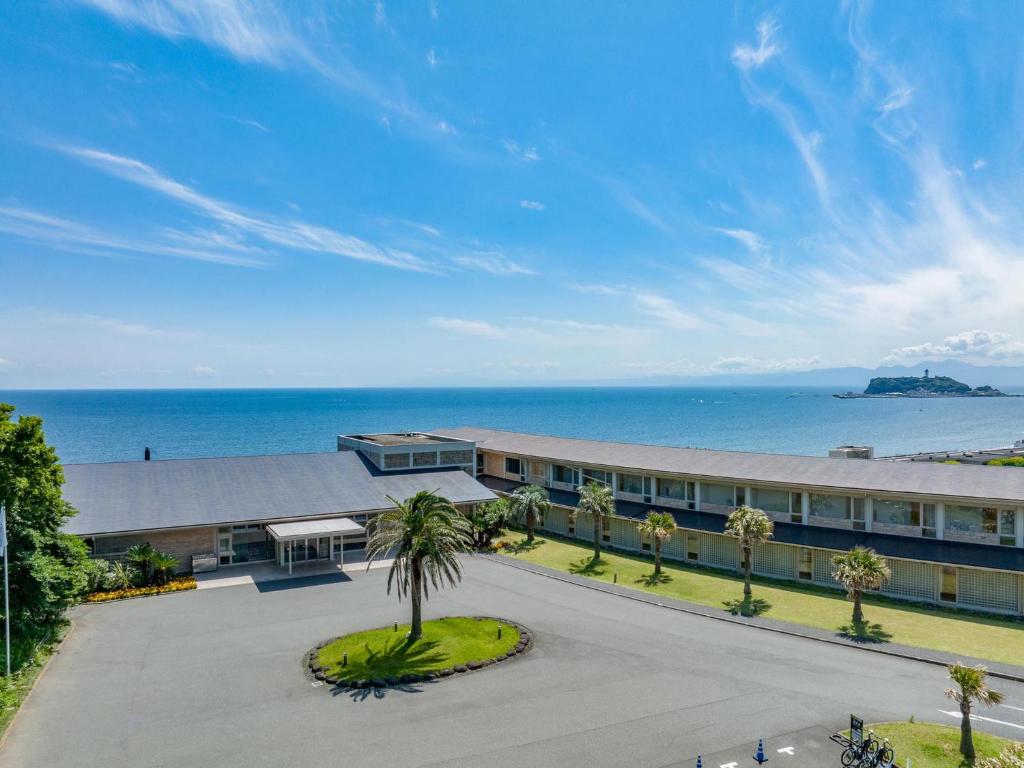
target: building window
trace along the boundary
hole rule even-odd
[[[692,501],[695,497],[695,483],[691,481],[687,481],[671,478],[657,478],[657,495],[660,497],[680,501]]]
[[[613,475],[612,472],[597,469],[583,468],[583,484],[594,482],[603,485],[607,487],[611,487]]]
[[[437,453],[433,451],[422,451],[413,453],[413,467],[436,466],[437,464]]]
[[[751,489],[751,498],[750,502],[753,507],[769,512],[786,515],[790,515],[790,495],[788,491],[759,488]]]
[[[911,502],[899,500],[875,499],[873,504],[874,518],[878,522],[890,525],[914,527],[921,527],[921,506],[919,502]]]
[[[840,520],[851,519],[850,497],[812,493],[809,496],[810,516]]]
[[[735,489],[736,506],[739,507],[746,505],[746,491],[745,487],[736,486]]]
[[[406,453],[390,453],[384,455],[384,469],[392,469],[409,467],[409,455]]]
[[[505,471],[507,474],[522,475],[522,462],[519,458],[509,457],[505,457]]]
[[[574,487],[579,486],[579,473],[578,469],[562,465],[555,464],[552,468],[552,476],[554,482],[572,485]]]
[[[790,495],[790,521],[796,523],[803,523],[802,492],[792,492]]]
[[[851,497],[849,501],[850,503],[850,518],[852,522],[852,526],[853,530],[863,531],[866,530],[865,517],[865,512],[864,499]]]
[[[624,474],[618,474],[617,479],[619,492],[637,495],[642,495],[644,491],[644,477],[640,475]]]
[[[997,534],[999,526],[999,516],[996,508],[984,508],[971,506],[947,505],[945,509],[945,531],[962,534]]]
[[[1004,546],[1016,546],[1016,533],[1015,529],[1016,519],[1016,514],[1014,510],[1004,509],[999,511],[999,528],[1000,544]]]
[[[721,506],[736,506],[736,502],[735,487],[708,483],[702,484],[702,503]]]
[[[486,456],[483,452],[477,452],[476,457],[476,470],[477,474],[485,474],[486,470],[485,460]]]
[[[936,505],[927,503],[922,505],[922,536],[928,538],[936,538]]]
[[[440,464],[445,465],[458,465],[471,464],[473,460],[473,452],[470,450],[451,450],[440,452]]]

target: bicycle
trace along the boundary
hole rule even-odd
[[[859,744],[855,744],[851,743],[843,752],[840,759],[844,768],[859,768],[864,765],[869,756],[873,756],[879,749],[879,746],[872,731],[868,731]]]

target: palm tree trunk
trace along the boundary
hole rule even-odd
[[[532,510],[528,510],[526,515],[527,537],[527,542],[533,543],[534,539],[535,516]]]
[[[752,594],[750,582],[751,576],[752,559],[751,554],[751,548],[747,546],[743,546],[744,564],[744,588],[743,593],[745,598],[749,598]]]
[[[961,725],[961,729],[960,752],[968,763],[973,763],[975,756],[975,750],[973,740],[972,728],[970,720],[970,703],[969,699],[965,699],[960,705],[962,718]]]
[[[863,614],[861,598],[862,596],[860,590],[856,590],[854,593],[854,603],[852,621],[855,626],[863,623]]]
[[[594,549],[593,559],[597,561],[600,557],[601,547],[601,525],[602,521],[600,516],[594,513],[593,518],[593,551]]]
[[[421,601],[422,597],[422,562],[416,561],[412,564],[411,593],[412,613],[410,630],[408,640],[410,643],[418,640],[422,635]]]
[[[661,548],[661,540],[656,536],[654,537],[655,559],[654,576],[657,577],[661,574],[661,559],[662,555]]]

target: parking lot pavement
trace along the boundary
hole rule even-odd
[[[758,738],[764,738],[770,768],[838,765],[838,750],[827,735],[847,725],[851,711],[869,722],[906,719],[949,721],[943,668],[683,614],[562,583],[480,559],[467,562],[466,577],[458,589],[431,596],[424,615],[497,615],[520,621],[534,631],[535,649],[511,662],[442,682],[367,693],[315,687],[302,675],[301,656],[317,642],[344,633],[406,620],[408,607],[386,595],[384,570],[189,592],[76,609],[74,629],[18,716],[0,753],[0,768],[151,768],[188,765],[234,768],[351,763],[403,767],[421,766],[603,768],[693,766],[699,753],[709,768],[751,766]],[[1008,706],[1024,707],[1024,685],[1004,683]],[[999,722],[977,721],[978,729],[1020,735]],[[1009,724],[1011,709],[982,713]]]

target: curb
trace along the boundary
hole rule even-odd
[[[906,659],[936,666],[946,667],[958,659],[951,657],[946,659],[921,655],[910,650],[906,651],[861,644],[833,637],[825,637],[797,629],[784,626],[774,626],[709,611],[673,598],[658,599],[646,596],[642,591],[621,587],[614,588],[596,581],[568,575],[547,567],[524,563],[508,556],[490,553],[479,553],[483,558],[505,566],[595,591],[666,609],[728,623],[853,649]],[[969,659],[965,661],[982,663],[987,666],[989,676],[1016,682],[1024,682],[1024,667],[1018,671],[1002,670],[988,666],[993,663],[982,659]]]

